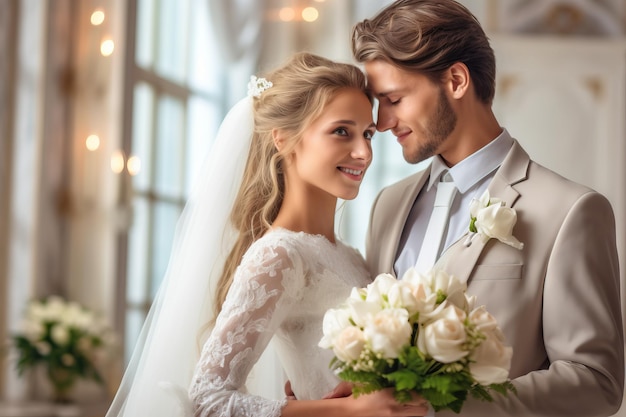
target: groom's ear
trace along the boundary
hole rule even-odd
[[[469,70],[465,64],[461,62],[456,62],[449,67],[446,73],[445,82],[451,95],[451,97],[456,99],[461,98],[466,94],[469,89],[471,79]]]

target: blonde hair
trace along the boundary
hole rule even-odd
[[[370,97],[366,90],[365,75],[356,66],[331,61],[325,58],[308,53],[297,53],[285,65],[264,76],[274,84],[254,100],[254,131],[241,185],[230,216],[232,224],[239,234],[237,239],[225,262],[217,288],[214,307],[216,317],[220,310],[232,283],[235,271],[245,253],[256,239],[261,237],[271,226],[277,215],[282,203],[285,189],[282,167],[285,156],[291,152],[301,138],[303,131],[316,119],[320,116],[326,106],[341,88],[358,88]],[[289,139],[279,152],[276,148],[272,133],[274,129],[284,132]]]

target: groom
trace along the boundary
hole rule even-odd
[[[498,397],[493,404],[469,399],[462,409],[461,416],[610,416],[621,406],[624,384],[624,353],[614,216],[609,202],[597,192],[573,183],[532,161],[522,147],[499,124],[491,110],[495,81],[495,58],[485,33],[471,13],[453,0],[399,0],[371,19],[358,23],[353,32],[353,54],[364,65],[371,88],[379,102],[377,126],[380,131],[390,130],[397,138],[407,162],[416,163],[434,155],[430,167],[383,190],[374,202],[369,226],[366,257],[372,273],[391,272],[400,277],[410,267],[430,268],[433,262],[423,253],[436,246],[437,238],[425,238],[434,204],[443,178],[453,183],[452,203],[443,226],[441,247],[433,251],[438,265],[468,283],[468,291],[496,317],[513,352],[510,374],[518,394]],[[469,202],[486,190],[518,213],[512,235],[524,244],[522,250],[493,239],[485,241],[478,236],[468,242]],[[440,411],[438,417],[452,414]]]

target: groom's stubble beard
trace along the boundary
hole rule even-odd
[[[406,148],[403,148],[403,155],[405,160],[409,163],[416,164],[436,154],[439,148],[445,141],[456,127],[457,121],[457,117],[443,89],[441,87],[437,102],[435,112],[429,120],[424,129],[423,135],[425,139],[423,142],[417,144],[417,148],[410,154]]]

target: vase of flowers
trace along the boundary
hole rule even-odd
[[[18,353],[16,368],[20,375],[33,368],[43,368],[46,377],[53,389],[53,400],[57,402],[69,402],[72,388],[79,379],[90,379],[103,384],[103,380],[97,366],[103,355],[114,344],[114,336],[111,327],[93,312],[74,302],[68,302],[56,295],[43,300],[29,302],[22,321],[20,332],[12,336],[13,344]]]
[[[515,388],[508,377],[512,353],[511,347],[506,346],[504,337],[494,317],[482,306],[476,306],[476,298],[465,295],[466,285],[442,270],[434,270],[427,274],[420,274],[411,268],[400,281],[388,274],[380,274],[367,288],[355,288],[343,304],[326,312],[323,323],[323,337],[318,346],[334,350],[335,357],[331,363],[340,378],[353,383],[353,394],[358,395],[393,386],[397,400],[401,402],[410,400],[412,391],[421,394],[437,412],[448,408],[458,414],[468,395],[491,402],[494,395],[505,395],[510,391],[515,392]]]

